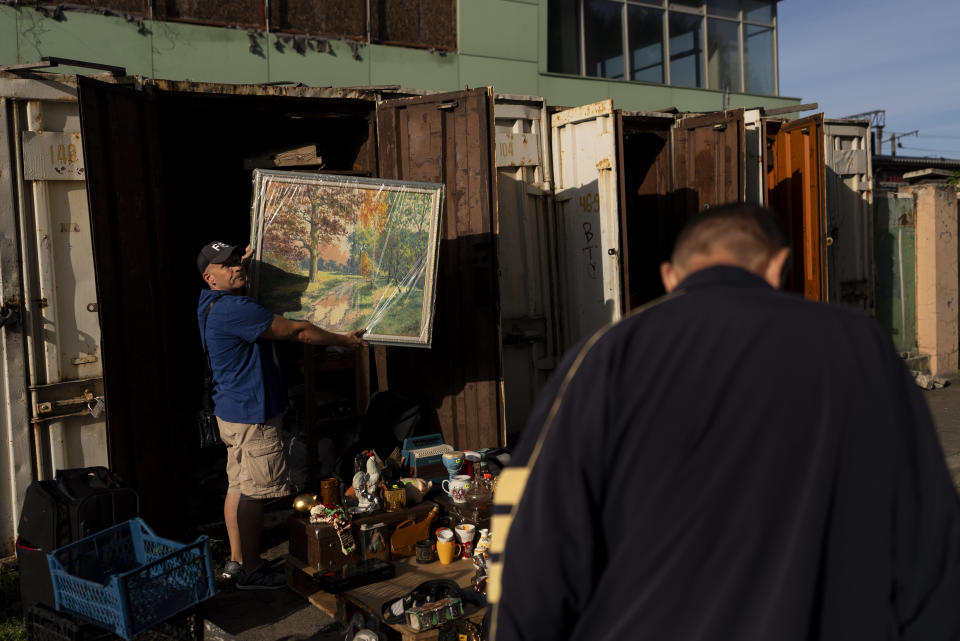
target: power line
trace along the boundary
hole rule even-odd
[[[939,149],[921,148],[909,146],[902,146],[899,148],[906,149],[916,151],[921,151],[937,153],[946,154],[956,154],[960,155],[960,150],[949,150]]]

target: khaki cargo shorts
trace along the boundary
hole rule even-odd
[[[249,424],[229,422],[217,417],[221,439],[227,446],[226,470],[228,478],[228,494],[240,494],[243,498],[263,499],[287,496],[292,492],[289,482],[289,475],[285,456],[283,443],[278,430],[282,422],[281,414],[262,424]]]

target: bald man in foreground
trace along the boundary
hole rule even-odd
[[[491,638],[498,641],[521,639],[619,639],[749,641],[960,640],[960,508],[925,402],[885,335],[872,320],[848,309],[812,302],[778,291],[790,251],[775,216],[765,209],[737,204],[709,210],[692,221],[679,236],[672,259],[660,269],[668,295],[592,336],[569,354],[540,399],[513,461],[498,482],[488,597],[493,604]]]

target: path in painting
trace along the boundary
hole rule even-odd
[[[334,286],[319,299],[311,305],[311,321],[323,327],[339,327],[346,320],[355,320],[357,316],[357,310],[353,308],[353,302],[357,285],[352,282],[346,282]]]

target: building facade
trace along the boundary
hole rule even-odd
[[[499,93],[543,96],[550,105],[573,106],[611,98],[617,107],[630,110],[655,110],[675,107],[683,111],[709,111],[738,107],[785,107],[799,101],[778,96],[776,45],[776,0],[385,0],[249,0],[226,3],[202,0],[103,0],[73,5],[8,2],[0,4],[0,66],[23,64],[54,57],[123,67],[128,74],[167,79],[249,84],[300,83],[312,86],[364,86],[397,85],[409,89],[447,91],[492,84]],[[57,71],[86,73],[90,70],[61,66]]]

